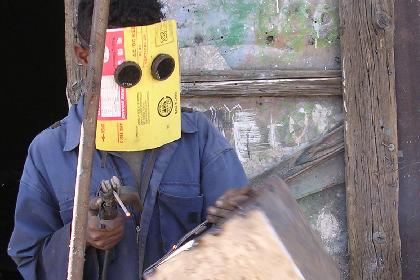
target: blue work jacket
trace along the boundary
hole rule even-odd
[[[113,258],[108,268],[108,279],[139,280],[143,270],[158,259],[176,243],[178,239],[205,219],[207,207],[213,204],[226,190],[245,186],[248,182],[241,164],[235,152],[221,134],[203,114],[198,112],[182,112],[182,135],[180,139],[159,148],[144,205],[144,209],[140,219],[126,219],[124,237],[115,247]],[[8,248],[8,253],[15,261],[21,274],[26,279],[66,280],[75,185],[81,122],[84,106],[80,103],[71,107],[68,116],[58,123],[40,133],[30,145],[20,184],[15,213],[15,225]],[[111,153],[104,157],[104,153],[98,151],[94,153],[90,197],[96,196],[101,180],[109,179],[113,176],[120,176],[126,186],[135,186],[135,178],[126,162],[116,153]],[[84,279],[97,279],[103,253],[91,247],[86,249]],[[146,151],[142,167],[146,166],[150,156],[150,151]],[[135,230],[138,223],[141,230]]]

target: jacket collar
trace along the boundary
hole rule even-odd
[[[82,96],[77,104],[75,104],[70,107],[69,112],[67,119],[66,130],[66,139],[65,144],[63,150],[66,151],[70,151],[74,149],[78,146],[80,141],[81,127],[82,120],[84,108],[83,102],[84,98]]]
[[[71,106],[69,112],[67,119],[66,132],[66,139],[63,151],[70,151],[74,149],[79,145],[80,141],[81,128],[81,124],[83,120],[84,108],[84,96],[82,95],[78,103]],[[181,114],[181,133],[194,133],[198,131],[197,125],[184,114]]]

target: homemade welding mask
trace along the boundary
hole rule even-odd
[[[113,151],[140,151],[155,148],[176,140],[181,137],[180,84],[180,75],[176,26],[176,20],[167,20],[153,25],[121,28],[107,30],[100,98],[97,122],[96,139],[96,146],[98,150]]]

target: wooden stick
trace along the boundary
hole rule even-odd
[[[66,93],[69,103],[74,104],[74,97],[71,92],[72,84],[75,80],[75,66],[74,68],[75,60],[74,48],[75,38],[74,30],[75,24],[75,13],[74,9],[75,5],[74,0],[64,0],[65,14],[65,60],[67,76],[67,82]]]
[[[70,244],[68,272],[67,280],[82,280],[85,253],[87,220],[89,197],[92,169],[92,160],[95,149],[95,139],[96,125],[100,92],[101,79],[106,30],[107,29],[109,9],[109,0],[95,0],[94,5],[90,42],[87,84],[87,90],[84,101],[84,116],[81,131],[75,191],[72,228]]]

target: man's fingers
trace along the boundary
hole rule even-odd
[[[247,201],[253,193],[252,187],[245,187],[238,189],[232,189],[227,191],[216,201],[214,206],[209,207],[207,210],[208,215],[207,216],[207,220],[211,223],[218,223],[221,219],[230,216],[231,212],[240,207],[243,203]]]
[[[99,218],[95,215],[92,215],[88,216],[88,228],[89,232],[91,230],[95,230],[100,228],[100,222]]]
[[[223,218],[211,215],[208,215],[207,218],[207,220],[209,223],[216,224]]]
[[[237,189],[234,189],[235,191],[237,190],[238,192],[238,194],[247,195],[249,195],[253,193],[253,189],[249,186],[241,188]]]
[[[110,243],[110,240],[120,239],[124,232],[124,227],[125,219],[120,216],[115,219],[107,221],[100,221],[97,216],[89,216],[88,221],[88,229],[87,240],[88,244],[96,248],[101,248],[106,245]],[[103,223],[104,228],[99,227]]]
[[[220,199],[216,201],[215,206],[219,208],[222,208],[228,210],[233,210],[249,199],[249,196],[245,195],[237,195],[226,199]]]
[[[109,240],[119,236],[123,234],[124,230],[122,229],[118,229],[118,230],[110,232],[106,232],[98,230],[92,231],[89,235],[89,241],[96,242],[106,242]]]
[[[239,206],[245,202],[249,199],[249,196],[245,195],[237,195],[239,196],[232,197],[228,202],[229,204],[234,206],[235,208]]]
[[[102,198],[98,197],[93,197],[89,202],[89,213],[92,215],[97,215],[98,212],[100,207],[103,202]]]
[[[232,211],[220,208],[214,207],[209,207],[208,212],[209,215],[217,216],[222,218],[226,217],[232,213]]]
[[[118,192],[119,188],[121,187],[121,183],[118,177],[114,176],[111,178],[111,182],[113,189],[114,190]]]
[[[123,235],[118,235],[120,236],[116,236],[111,239],[109,239],[106,241],[100,243],[97,248],[103,250],[107,250],[111,249],[117,245],[120,240],[121,240]]]
[[[252,195],[254,191],[253,190],[251,187],[242,187],[244,188],[232,189],[231,189],[225,192],[219,199],[220,200],[228,200],[234,197],[243,195],[248,196]]]
[[[118,233],[106,238],[102,238],[97,240],[92,240],[90,243],[90,245],[96,248],[103,250],[107,250],[112,248],[122,239],[124,232],[125,231],[120,231],[122,232],[118,232]]]
[[[109,180],[103,180],[101,183],[101,187],[103,192],[105,193],[109,191],[110,190],[112,190],[112,186]]]
[[[215,207],[224,209],[232,211],[235,209],[235,205],[228,203],[228,200],[227,200],[220,199],[215,202]]]
[[[124,227],[120,227],[112,231],[106,231],[106,229],[90,229],[87,238],[88,244],[97,248],[101,248],[110,244],[113,244],[114,240],[115,240],[119,241],[122,237],[124,233]]]
[[[100,189],[102,192],[106,192],[107,188],[106,184],[106,180],[102,180],[100,184],[101,186],[100,185]]]
[[[206,217],[209,222],[214,224],[218,223],[222,220],[228,217],[232,214],[232,211],[221,208],[213,207],[209,207],[207,213],[207,217]]]
[[[120,227],[123,227],[123,225],[125,222],[125,221],[124,217],[120,214],[118,214],[116,218],[111,220],[102,220],[100,223],[104,225],[106,230],[108,231],[112,231]]]
[[[124,227],[118,227],[118,228],[110,230],[111,229],[103,228],[90,228],[89,230],[89,234],[92,238],[93,240],[106,239],[118,234],[124,231]]]

